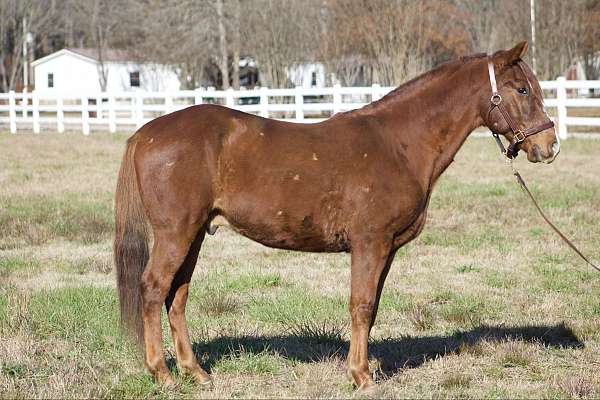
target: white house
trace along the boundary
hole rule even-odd
[[[297,63],[290,67],[286,71],[286,75],[293,85],[305,88],[321,88],[326,86],[325,77],[325,67],[322,63],[316,62],[307,62],[305,63]]]
[[[133,91],[137,90],[152,91],[176,91],[180,89],[180,81],[175,71],[171,66],[149,63],[140,63],[133,61],[124,52],[116,50],[107,50],[103,56],[104,61],[100,63],[97,50],[84,48],[66,48],[36,60],[31,64],[34,70],[35,90],[43,91],[80,92],[78,91],[95,92],[101,91],[100,74],[103,69],[106,73],[106,91]]]
[[[586,80],[591,78],[586,76],[586,73],[583,61],[580,56],[579,58],[574,59],[572,63],[563,74],[567,80]],[[579,96],[588,96],[594,93],[594,89],[581,88],[577,90]],[[600,69],[600,52],[596,52],[592,61],[595,69]],[[569,89],[570,92],[574,92],[574,89]]]

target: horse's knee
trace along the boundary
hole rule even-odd
[[[144,308],[150,307],[162,304],[169,288],[168,286],[160,276],[157,276],[150,271],[146,270],[142,275],[140,282],[140,289]]]
[[[373,300],[368,302],[364,302],[357,304],[351,304],[349,308],[350,308],[350,312],[353,323],[361,325],[366,324],[370,324],[374,311],[374,304]]]

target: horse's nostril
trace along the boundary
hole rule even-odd
[[[534,161],[540,161],[542,160],[542,156],[540,147],[537,143],[532,146],[532,150],[533,156]]]
[[[552,156],[557,155],[560,150],[560,144],[556,141],[555,140],[549,148],[549,154]]]

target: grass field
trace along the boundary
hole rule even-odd
[[[177,375],[178,389],[170,392],[155,386],[134,349],[119,332],[111,249],[113,189],[125,139],[124,135],[11,135],[0,133],[0,398],[128,397],[308,397],[547,398],[600,398],[600,275],[580,262],[546,227],[510,176],[491,139],[470,138],[437,186],[424,233],[398,253],[388,279],[371,342],[371,365],[380,383],[371,394],[354,393],[346,379],[344,362],[348,347],[349,255],[309,254],[268,249],[223,229],[205,241],[193,282],[188,314],[194,348],[203,366],[212,372],[214,388],[198,389],[185,377]],[[518,165],[551,218],[595,260],[600,260],[600,141],[568,140],[554,165],[529,165],[521,155]],[[165,335],[169,364],[176,374],[171,338]]]

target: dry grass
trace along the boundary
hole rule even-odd
[[[187,314],[195,351],[203,366],[211,371],[216,382],[213,389],[198,389],[186,377],[178,375],[179,389],[170,392],[153,385],[134,349],[119,333],[114,279],[111,266],[112,201],[116,175],[125,139],[124,135],[0,135],[0,398],[129,397],[251,397],[338,398],[359,397],[345,379],[344,359],[348,350],[348,314],[349,256],[342,254],[312,254],[270,250],[223,229],[205,241],[191,289]],[[544,225],[499,160],[492,140],[470,138],[436,188],[426,228],[421,237],[398,253],[386,283],[371,346],[371,364],[380,380],[371,397],[599,398],[600,377],[597,373],[600,350],[600,276],[578,261]],[[600,260],[600,141],[568,140],[556,163],[549,166],[531,165],[520,159],[518,165],[550,216],[594,259]],[[167,339],[167,359],[175,372],[172,343]]]

